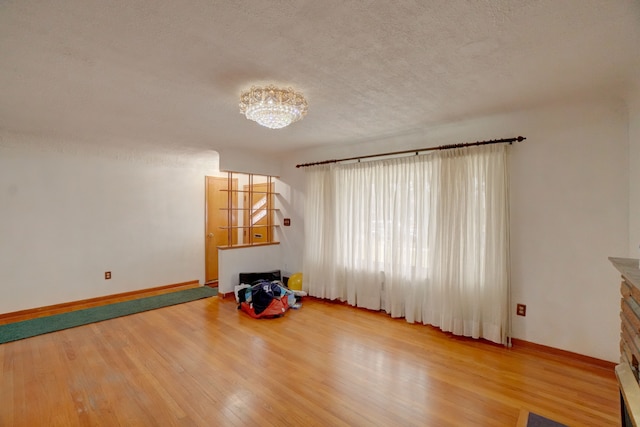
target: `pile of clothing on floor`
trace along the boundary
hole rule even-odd
[[[238,308],[254,318],[267,318],[279,317],[284,315],[288,309],[292,308],[297,309],[301,307],[300,299],[304,296],[306,296],[306,292],[298,290],[291,290],[284,286],[280,280],[259,279],[251,284],[241,284],[235,287],[236,300],[238,303]]]

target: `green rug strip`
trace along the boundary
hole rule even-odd
[[[217,289],[206,286],[195,288],[154,296],[116,303],[33,319],[12,323],[0,326],[0,344],[87,324],[159,308],[183,303],[217,295]]]

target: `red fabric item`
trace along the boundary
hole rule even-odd
[[[245,312],[250,316],[256,319],[266,317],[278,317],[284,315],[289,308],[288,303],[288,298],[284,295],[281,299],[274,298],[269,304],[266,309],[259,314],[256,314],[251,303],[243,302],[240,305],[241,310]]]

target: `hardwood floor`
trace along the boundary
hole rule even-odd
[[[236,310],[234,299],[213,297],[0,345],[0,426],[247,426],[516,426],[521,410],[536,412],[571,426],[619,426],[618,392],[613,370],[561,355],[544,353],[526,345],[509,349],[488,343],[453,337],[430,327],[411,324],[377,313],[306,297],[300,310],[290,310],[283,319],[255,320]]]

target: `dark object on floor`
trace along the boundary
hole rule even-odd
[[[530,412],[528,418],[527,427],[568,427],[564,424],[562,424],[547,418],[534,413]]]
[[[154,296],[100,306],[17,322],[0,326],[0,344],[74,327],[159,308],[192,301],[217,295],[217,289],[206,286]]]
[[[273,270],[271,271],[263,272],[259,272],[239,273],[239,283],[242,284],[252,285],[259,280],[276,281],[281,281],[281,270]]]

